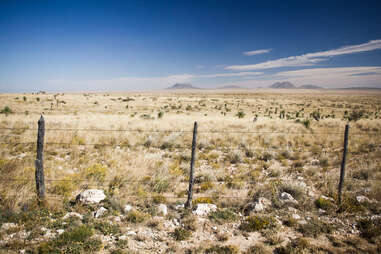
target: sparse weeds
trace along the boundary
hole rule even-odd
[[[55,239],[49,242],[45,242],[40,244],[38,248],[38,253],[44,254],[63,253],[93,253],[97,251],[101,248],[101,241],[97,239],[91,238],[94,233],[94,231],[91,227],[84,225],[73,228],[73,229],[66,231]]]
[[[261,215],[263,216],[249,216],[244,220],[246,221],[242,222],[239,228],[244,231],[248,232],[252,232],[257,231],[264,229],[270,229],[275,227],[276,226],[276,222],[275,219],[271,216],[267,216]]]
[[[177,227],[172,234],[173,238],[177,241],[181,241],[186,240],[191,237],[192,233],[191,231],[186,229],[182,227]]]
[[[228,222],[232,222],[236,220],[237,218],[237,216],[232,210],[228,209],[219,209],[215,211],[214,211],[209,214],[209,218],[215,221],[220,224],[222,224]]]
[[[330,234],[331,233],[333,229],[331,225],[315,218],[311,218],[306,224],[303,224],[299,225],[298,230],[301,233],[305,236],[310,237],[316,237],[323,233],[328,234]]]
[[[319,198],[315,200],[315,203],[314,201],[316,207],[324,210],[332,210],[334,207],[334,205],[330,200],[320,197]]]
[[[143,212],[141,212],[137,210],[132,210],[125,216],[124,220],[131,223],[141,223],[143,222],[150,217],[149,215]]]
[[[234,245],[215,245],[206,249],[204,253],[209,254],[238,254],[240,251],[238,247]]]
[[[381,235],[381,219],[379,218],[375,218],[377,219],[362,219],[357,222],[357,226],[360,231],[360,234],[361,236],[369,241],[374,242],[374,238],[375,238]]]

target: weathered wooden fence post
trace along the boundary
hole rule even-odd
[[[341,167],[339,184],[338,189],[338,202],[340,206],[341,204],[341,199],[343,183],[344,183],[345,171],[346,158],[347,152],[348,140],[349,124],[346,124],[345,128],[344,139],[344,147],[342,160]]]
[[[185,208],[189,208],[191,207],[193,191],[194,180],[193,175],[194,167],[195,153],[196,147],[197,129],[197,122],[194,122],[193,136],[192,145],[191,157],[190,170],[189,182],[188,197],[187,201],[185,204]]]
[[[43,156],[44,137],[45,131],[45,122],[43,117],[42,114],[38,122],[38,127],[37,148],[37,154],[35,162],[36,171],[35,172],[36,186],[38,199],[41,200],[45,198],[45,190],[44,177]]]

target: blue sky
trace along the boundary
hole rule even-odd
[[[266,87],[277,81],[291,81],[297,85],[314,84],[329,88],[357,86],[381,86],[381,1],[187,1],[73,1],[65,0],[36,1],[0,0],[0,91],[5,92],[101,90],[139,90],[162,89],[178,82],[208,88],[230,85],[249,87]]]

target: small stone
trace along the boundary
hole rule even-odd
[[[185,205],[184,204],[180,204],[175,206],[174,207],[175,210],[179,210],[184,209]]]
[[[108,210],[106,208],[102,207],[101,207],[95,212],[94,213],[94,217],[97,218],[98,218],[104,215]]]
[[[159,204],[157,208],[158,210],[158,214],[163,214],[161,215],[166,216],[168,214],[167,207],[165,204]]]
[[[264,210],[270,206],[272,202],[267,199],[263,197],[259,197],[261,198],[258,198],[258,201],[254,203],[254,210],[258,212],[260,212]]]
[[[280,199],[285,202],[298,203],[292,196],[292,195],[286,192],[282,192],[280,196]]]
[[[56,235],[57,234],[51,231],[52,230],[47,230],[45,234],[44,233],[44,238],[51,239],[55,237]]]
[[[179,226],[180,225],[179,221],[175,218],[173,219],[173,223],[175,226]]]
[[[198,203],[200,204],[197,204],[195,210],[194,209],[193,214],[200,216],[205,216],[209,214],[210,212],[215,211],[217,210],[217,206],[213,204],[202,203]]]
[[[299,220],[297,223],[301,225],[303,225],[307,224],[307,221],[305,220]]]
[[[126,236],[136,236],[137,235],[136,232],[132,231],[128,231],[126,234]]]
[[[103,190],[93,189],[89,189],[80,193],[77,197],[77,201],[84,203],[87,203],[96,204],[105,199],[106,197]]]
[[[326,211],[326,210],[319,208],[318,212],[322,214],[327,212]]]
[[[126,240],[129,238],[125,235],[123,235],[119,237],[119,240]]]
[[[4,223],[1,228],[1,230],[7,230],[12,228],[17,227],[17,224],[13,223]]]
[[[132,206],[127,204],[126,206],[125,204],[124,211],[126,213],[127,213],[132,210]]]
[[[356,196],[356,199],[359,203],[370,202],[369,198],[365,197],[367,196],[359,195],[361,196]]]
[[[296,214],[292,214],[292,218],[296,220],[299,220],[301,218],[300,215]]]
[[[63,229],[58,229],[57,231],[58,235],[60,235],[66,231]]]
[[[81,221],[83,218],[84,217],[80,214],[75,212],[70,212],[66,214],[63,218],[63,220],[65,220],[71,217],[76,217],[80,219]]]

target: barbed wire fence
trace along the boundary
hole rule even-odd
[[[225,135],[232,134],[245,135],[245,134],[268,135],[275,134],[291,136],[335,136],[343,141],[343,147],[329,147],[326,149],[322,148],[320,152],[326,155],[342,155],[340,170],[340,177],[338,181],[338,202],[341,202],[342,189],[344,184],[346,160],[347,154],[359,154],[359,151],[348,149],[349,129],[349,125],[346,124],[344,133],[340,131],[328,132],[295,132],[273,131],[255,131],[205,130],[197,131],[196,122],[193,130],[154,130],[132,129],[106,129],[84,128],[45,128],[45,121],[42,115],[38,123],[39,128],[22,128],[0,127],[0,130],[16,131],[20,133],[27,131],[37,131],[37,142],[27,141],[28,142],[1,141],[0,144],[16,146],[19,145],[31,146],[31,148],[36,148],[37,154],[35,163],[36,175],[36,179],[26,178],[0,178],[0,182],[12,182],[10,181],[25,182],[36,181],[37,198],[40,200],[47,198],[58,199],[62,199],[61,195],[46,194],[45,189],[45,182],[64,182],[68,181],[79,182],[87,182],[89,179],[77,179],[73,180],[65,179],[45,179],[43,167],[43,160],[44,146],[84,147],[117,147],[140,148],[165,149],[170,151],[181,150],[189,150],[193,151],[190,160],[191,165],[190,170],[187,204],[191,205],[192,199],[192,195],[195,182],[193,171],[193,167],[196,157],[196,151],[201,152],[214,150],[223,152],[240,151],[263,152],[276,152],[280,151],[297,152],[312,152],[304,147],[292,148],[288,145],[283,147],[272,147],[254,146],[242,144],[235,145],[223,146],[219,146],[197,143],[196,140],[198,134],[204,134],[208,135],[215,134]],[[180,144],[170,146],[146,144],[137,144],[133,145],[120,143],[89,143],[81,142],[77,143],[69,142],[44,142],[45,131],[74,132],[129,133],[160,133],[167,135],[172,133],[189,134],[193,134],[192,145],[185,146]],[[369,131],[365,132],[356,132],[350,133],[350,136],[364,136],[369,137],[376,136],[380,136],[381,133],[377,131]],[[219,196],[219,198],[234,199],[246,199],[246,197],[232,196]],[[183,199],[185,198],[172,195],[165,195],[164,198],[173,199]],[[139,180],[125,180],[126,183],[145,183],[145,181]],[[8,138],[12,135],[17,136],[20,134],[14,134],[10,133],[0,137],[1,140]],[[381,144],[373,144],[373,149],[381,149]],[[241,180],[240,182],[255,184],[255,181]],[[129,195],[130,199],[139,196]],[[223,180],[213,181],[223,183]],[[36,197],[34,194],[29,197]],[[97,187],[102,186],[97,183]]]

